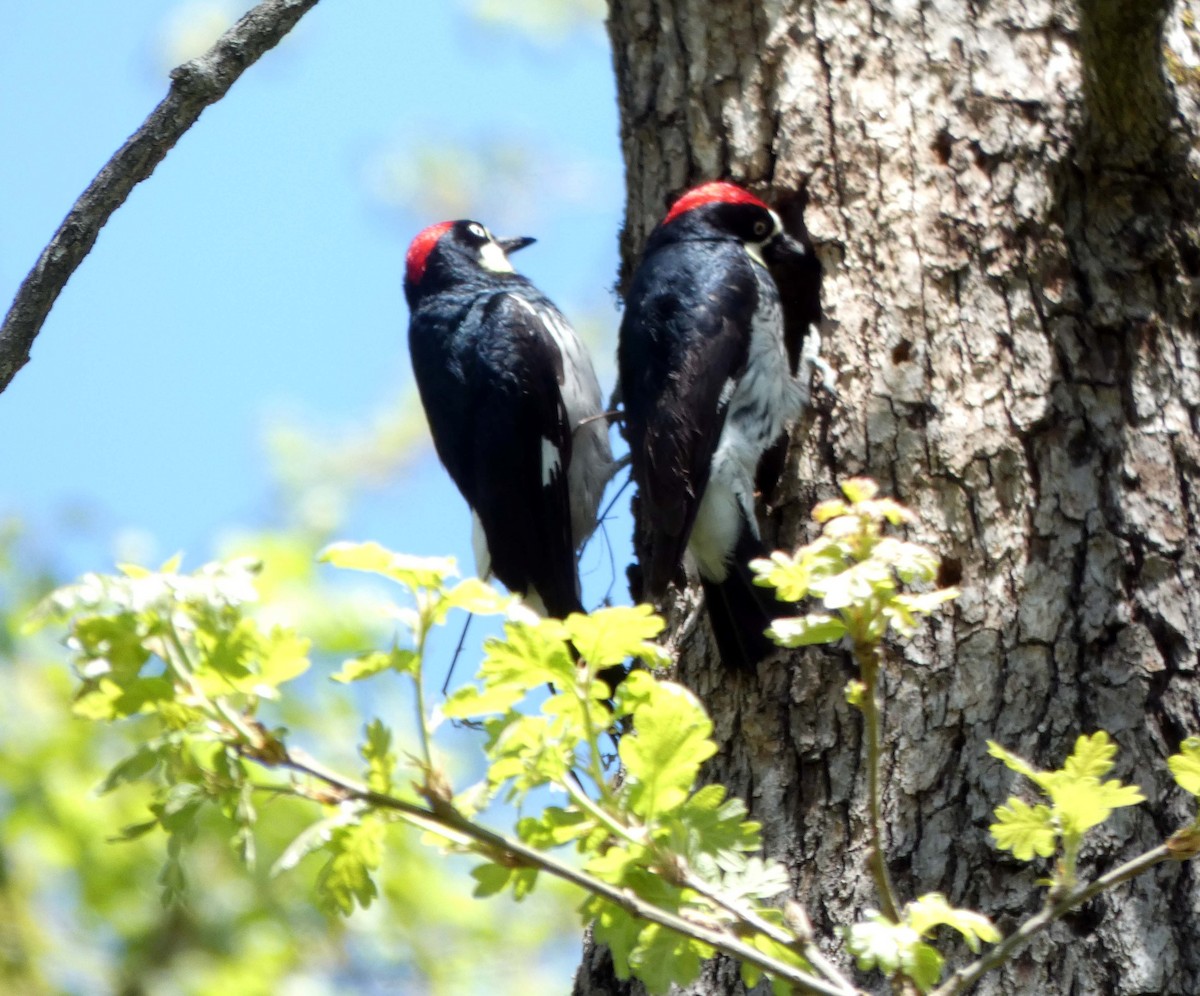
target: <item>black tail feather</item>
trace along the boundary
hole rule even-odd
[[[731,669],[751,671],[776,647],[764,632],[774,619],[788,614],[788,606],[775,598],[774,590],[754,585],[754,575],[748,565],[750,560],[767,555],[762,543],[746,528],[739,540],[724,581],[718,582],[701,578],[708,616],[718,651],[724,664]]]

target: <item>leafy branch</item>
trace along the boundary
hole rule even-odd
[[[308,669],[307,643],[286,629],[261,630],[251,612],[257,564],[247,560],[207,566],[185,576],[173,560],[156,572],[127,565],[117,577],[90,576],[50,597],[41,614],[70,620],[69,646],[82,682],[75,710],[96,720],[115,721],[138,715],[156,716],[163,731],[110,774],[110,787],[137,780],[157,786],[151,820],[124,831],[130,837],[160,827],[169,834],[168,900],[184,889],[181,855],[205,803],[236,813],[247,838],[256,814],[244,800],[247,790],[307,798],[332,812],[300,834],[276,867],[291,867],[306,854],[323,850],[327,860],[317,879],[321,906],[344,913],[373,902],[387,823],[396,818],[425,832],[432,843],[485,860],[475,871],[477,896],[509,890],[522,899],[543,872],[586,890],[585,913],[614,949],[618,971],[638,974],[654,992],[688,980],[716,950],[738,959],[748,980],[768,974],[780,991],[846,996],[858,991],[826,958],[808,959],[816,947],[760,901],[788,888],[783,868],[748,854],[759,847],[758,825],[745,820],[745,806],[716,786],[694,789],[700,765],[715,752],[709,720],[692,693],[638,670],[615,691],[596,676],[631,657],[656,664],[662,651],[651,641],[663,625],[646,607],[609,609],[560,621],[535,619],[521,604],[474,579],[452,583],[453,561],[399,556],[375,544],[334,544],[323,557],[336,566],[379,574],[405,589],[408,603],[390,611],[408,632],[401,645],[348,660],[334,678],[343,683],[399,673],[422,688],[425,638],[455,610],[507,616],[504,637],[488,640],[479,683],[460,689],[441,706],[441,715],[484,720],[491,766],[486,784],[457,794],[436,753],[433,716],[418,709],[420,755],[411,759],[413,798],[394,791],[392,733],[378,720],[369,724],[360,752],[368,765],[365,781],[348,778],[288,744],[259,714],[281,685]],[[572,804],[520,819],[516,836],[495,833],[475,817],[492,798],[522,803],[534,788],[562,789]],[[617,788],[606,775],[599,738],[619,717],[627,728],[619,746],[625,776]],[[254,780],[246,764],[303,775],[309,784]],[[555,689],[537,713],[514,708],[549,681]],[[550,852],[575,844],[583,867]],[[594,784],[586,792],[579,771]]]
[[[1015,931],[985,955],[952,975],[947,981],[932,992],[931,996],[956,996],[969,990],[983,975],[1001,966],[1053,923],[1092,898],[1148,870],[1155,865],[1171,857],[1169,845],[1163,844],[1129,861],[1085,886],[1078,886],[1048,905],[1040,912],[1026,921]]]
[[[345,915],[374,901],[389,825],[409,824],[434,846],[483,859],[472,871],[478,898],[508,891],[518,901],[531,894],[543,873],[586,891],[580,913],[610,950],[619,977],[635,975],[655,994],[694,980],[703,961],[719,951],[738,960],[747,986],[769,977],[774,992],[852,996],[861,992],[820,949],[799,903],[771,904],[793,887],[785,867],[762,857],[760,827],[721,785],[697,786],[702,766],[716,752],[711,721],[691,691],[649,673],[664,657],[655,641],[664,623],[645,606],[614,608],[548,621],[476,579],[456,580],[453,560],[398,555],[374,543],[329,546],[323,559],[336,566],[383,576],[405,595],[388,613],[402,629],[390,650],[373,650],[344,662],[332,679],[344,684],[395,676],[414,682],[418,752],[407,759],[412,778],[398,781],[393,731],[378,718],[367,724],[359,750],[366,774],[349,778],[295,747],[264,716],[283,685],[310,669],[309,642],[288,628],[260,626],[254,611],[258,564],[244,558],[182,574],[175,559],[156,571],[126,565],[114,576],[91,575],[49,596],[39,618],[64,618],[79,685],[74,711],[102,723],[141,717],[152,733],[108,774],[105,791],[136,781],[151,785],[150,818],[123,829],[128,840],[161,828],[168,837],[163,897],[175,902],[186,889],[183,857],[205,807],[216,807],[232,822],[236,850],[248,864],[254,859],[255,793],[286,795],[321,804],[325,813],[298,834],[274,866],[278,873],[321,853],[316,900],[323,909]],[[912,522],[908,510],[877,496],[870,482],[847,482],[846,499],[817,506],[823,534],[813,545],[755,564],[760,576],[787,600],[817,596],[824,611],[776,621],[770,632],[787,645],[848,640],[861,672],[846,694],[863,715],[872,870],[882,908],[837,931],[860,969],[883,971],[898,992],[962,993],[1071,909],[1163,860],[1187,860],[1200,852],[1200,819],[1157,848],[1086,885],[1079,882],[1078,859],[1084,835],[1120,808],[1143,801],[1138,789],[1109,778],[1117,748],[1103,732],[1080,737],[1060,771],[1042,771],[995,743],[990,753],[1033,784],[1044,800],[1031,803],[1014,796],[997,808],[991,834],[1019,860],[1055,859],[1045,907],[1005,939],[981,913],[955,908],[937,892],[902,904],[887,875],[880,778],[882,640],[889,631],[910,637],[919,619],[957,594],[952,590],[908,591],[907,585],[929,585],[936,573],[936,557],[923,547],[887,535],[887,527]],[[427,638],[455,610],[503,617],[503,634],[487,639],[477,678],[430,710],[424,673]],[[469,720],[486,735],[487,775],[479,785],[457,788],[440,758],[436,735],[440,718]],[[946,962],[932,941],[942,926],[955,930],[978,957],[939,985]],[[1167,762],[1180,788],[1200,796],[1200,738],[1192,738]],[[496,802],[514,804],[522,814],[511,834],[491,830],[479,815]],[[599,739],[619,729],[619,778]],[[631,660],[642,662],[614,690],[603,677]],[[543,806],[531,793],[556,790],[566,805]]]
[[[639,897],[630,890],[615,887],[518,840],[494,832],[466,818],[452,808],[436,812],[397,797],[375,792],[322,766],[301,752],[294,751],[280,760],[255,759],[273,766],[280,766],[312,777],[333,789],[345,799],[359,801],[376,808],[394,811],[413,826],[456,841],[475,853],[510,868],[521,867],[543,871],[604,899],[635,917],[706,943],[716,950],[753,965],[788,982],[800,992],[834,996],[852,996],[859,991],[843,979],[840,985],[830,983],[767,956],[755,948],[728,933],[671,913]],[[296,788],[295,795],[327,802],[328,798]]]
[[[207,53],[172,70],[169,93],[99,172],[76,201],[22,283],[0,329],[0,394],[29,358],[31,347],[64,285],[91,250],[102,227],[139,182],[147,178],[208,106],[220,100],[244,71],[281,40],[318,0],[263,0],[220,37]]]
[[[879,968],[898,985],[946,996],[964,992],[987,972],[999,967],[1057,919],[1100,893],[1169,858],[1183,861],[1200,853],[1200,819],[1163,844],[1084,886],[1077,883],[1077,860],[1084,833],[1108,819],[1114,809],[1145,801],[1138,789],[1104,777],[1110,771],[1117,748],[1103,731],[1080,738],[1061,771],[1043,772],[993,742],[989,752],[1035,784],[1050,801],[1033,807],[1014,797],[998,808],[991,830],[997,845],[1022,860],[1059,855],[1044,909],[1003,940],[986,916],[952,908],[940,894],[928,894],[900,908],[887,868],[882,821],[880,675],[883,664],[883,640],[890,631],[907,639],[915,633],[918,620],[959,595],[957,588],[929,589],[939,569],[936,554],[919,545],[887,535],[887,528],[914,524],[913,513],[889,498],[878,498],[875,482],[855,478],[843,484],[844,499],[821,502],[812,517],[824,526],[820,538],[791,555],[780,552],[752,563],[761,585],[775,587],[780,600],[820,599],[825,611],[776,621],[767,634],[784,647],[847,641],[860,672],[847,686],[847,700],[863,714],[871,848],[868,861],[883,910],[841,931],[860,968]],[[927,939],[935,927],[945,925],[957,930],[976,954],[982,942],[1001,942],[935,989],[945,961]],[[1168,764],[1181,789],[1200,796],[1200,738],[1190,738]],[[926,591],[904,592],[907,585],[925,586]]]
[[[886,864],[880,779],[881,761],[880,673],[883,661],[882,640],[890,628],[907,638],[915,633],[918,616],[927,615],[960,593],[953,587],[913,595],[901,590],[900,584],[929,584],[937,575],[938,557],[924,547],[886,535],[885,527],[913,523],[914,514],[894,500],[878,497],[875,482],[854,478],[843,485],[845,498],[822,502],[813,511],[813,520],[824,525],[821,537],[791,555],[780,552],[752,563],[759,584],[776,588],[779,599],[794,602],[807,597],[820,598],[826,611],[777,620],[767,633],[781,646],[791,647],[848,640],[861,676],[847,687],[847,700],[863,714],[870,838],[869,865],[885,916],[895,924],[900,920],[899,906]]]

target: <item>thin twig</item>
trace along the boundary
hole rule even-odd
[[[418,607],[421,617],[419,630],[417,634],[416,659],[417,664],[413,674],[415,685],[415,708],[417,715],[417,723],[424,764],[425,782],[429,787],[434,774],[434,761],[428,715],[425,704],[424,663],[426,659],[425,651],[427,638],[432,622],[430,615],[426,610],[423,597],[418,594]]]
[[[28,361],[32,345],[64,285],[92,248],[102,227],[139,182],[147,178],[208,105],[220,100],[245,70],[276,45],[318,0],[263,0],[223,35],[207,53],[172,70],[169,93],[109,161],[79,197],[21,285],[0,329],[0,393],[6,388],[20,368]]]
[[[868,862],[875,881],[883,914],[894,923],[899,923],[899,909],[887,867],[885,852],[880,779],[881,756],[880,717],[878,686],[880,675],[880,649],[878,644],[862,646],[856,653],[865,690],[862,696],[861,709],[864,719],[866,745],[871,845],[871,851]]]

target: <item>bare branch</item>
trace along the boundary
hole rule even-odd
[[[319,0],[263,0],[226,32],[207,53],[172,70],[169,93],[108,162],[75,203],[22,284],[0,329],[0,393],[6,388],[20,368],[28,361],[32,344],[66,282],[91,249],[102,227],[140,181],[146,179],[207,106],[221,99],[245,69],[276,45]]]

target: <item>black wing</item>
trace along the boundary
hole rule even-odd
[[[638,485],[646,545],[641,559],[645,597],[657,600],[678,572],[724,424],[728,398],[727,388],[745,369],[758,286],[750,262],[741,246],[727,242],[667,244],[649,254],[633,278],[620,335],[620,370],[634,477]]]
[[[465,437],[455,467],[445,461],[471,508],[480,518],[487,541],[493,574],[512,591],[539,594],[550,616],[561,617],[580,608],[575,557],[571,537],[567,470],[571,457],[571,432],[561,393],[563,371],[561,353],[534,306],[513,293],[499,293],[482,301],[477,335],[463,341],[460,358],[465,392]]]

